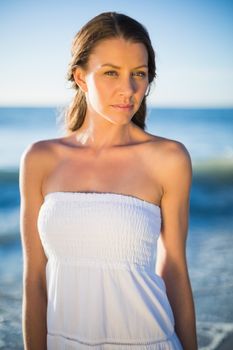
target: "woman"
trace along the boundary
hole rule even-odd
[[[69,68],[69,80],[73,82],[76,94],[67,114],[67,135],[56,139],[37,142],[28,148],[22,156],[20,172],[21,212],[21,232],[24,258],[23,330],[25,349],[103,349],[192,350],[197,349],[195,329],[195,314],[185,255],[185,244],[188,226],[189,199],[192,174],[190,157],[184,145],[179,142],[156,136],[145,132],[146,97],[151,83],[156,76],[154,54],[148,33],[142,25],[128,16],[116,13],[103,13],[89,21],[75,37],[72,49],[72,58]]]

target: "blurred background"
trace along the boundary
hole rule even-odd
[[[72,39],[81,26],[97,14],[107,11],[121,12],[133,17],[145,25],[149,32],[156,53],[157,77],[148,100],[147,132],[177,140],[183,143],[191,155],[193,166],[193,182],[191,194],[190,221],[187,245],[187,255],[196,308],[199,349],[233,349],[233,154],[233,4],[231,0],[181,1],[164,0],[126,1],[119,0],[85,1],[73,0],[55,1],[0,0],[0,40],[1,44],[0,67],[0,285],[0,349],[22,349],[21,321],[22,275],[22,258],[19,228],[19,202],[18,173],[20,156],[25,148],[34,141],[62,135],[61,116],[62,108],[68,104],[72,97],[72,91],[66,81],[66,71],[69,60]]]

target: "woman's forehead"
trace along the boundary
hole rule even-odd
[[[122,38],[113,38],[109,39],[106,39],[99,42],[95,47],[91,53],[89,57],[89,61],[90,63],[103,65],[110,64],[117,66],[127,63],[131,62],[134,67],[148,64],[148,55],[146,47],[143,43],[135,43],[131,41],[127,41]]]

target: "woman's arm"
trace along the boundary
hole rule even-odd
[[[166,285],[168,297],[172,308],[175,320],[175,330],[183,346],[184,350],[197,350],[197,344],[194,303],[192,293],[189,277],[186,259],[186,243],[189,221],[189,203],[190,191],[192,180],[192,169],[191,160],[188,152],[182,143],[172,141],[167,148],[162,174],[163,188],[163,194],[161,202],[162,224],[160,237],[158,243],[158,254],[157,258],[156,271],[164,280]]]
[[[47,335],[46,318],[47,300],[46,285],[45,268],[47,260],[40,240],[37,225],[37,220],[40,207],[43,201],[41,190],[43,168],[43,164],[41,156],[41,145],[38,143],[31,146],[22,156],[20,166],[20,194],[21,198],[20,213],[20,227],[23,252],[23,293],[22,316],[23,338],[25,350],[43,350],[47,349],[46,340]]]

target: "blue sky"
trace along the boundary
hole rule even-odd
[[[150,104],[160,107],[233,107],[233,41],[232,37],[233,29],[233,2],[229,0],[172,0],[119,0],[115,1],[109,0],[65,0],[0,0],[0,32],[1,52],[0,77],[0,105],[35,105],[39,106],[62,105],[70,100],[72,93],[66,80],[66,71],[70,56],[70,48],[73,37],[83,24],[95,15],[105,11],[115,11],[124,13],[135,18],[145,25],[149,31],[156,54],[157,73],[158,75],[149,100]]]

